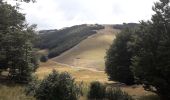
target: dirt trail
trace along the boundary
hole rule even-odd
[[[95,72],[103,72],[105,71],[100,71],[96,69],[92,68],[80,67],[73,66],[66,64],[60,63],[55,61],[51,61],[54,63],[58,65],[69,67],[74,68],[72,69],[83,70],[87,70]]]

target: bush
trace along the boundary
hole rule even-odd
[[[33,86],[31,87],[35,87],[35,91],[33,88],[33,92],[36,92],[32,95],[38,100],[77,100],[79,98],[81,91],[79,90],[81,90],[77,84],[76,86],[74,79],[70,76],[71,75],[65,72],[63,73],[59,73],[54,70],[52,74],[51,74],[43,80],[42,80],[38,86],[36,84],[32,84]]]
[[[107,86],[97,81],[93,82],[92,82],[90,86],[90,91],[88,93],[88,99],[91,100],[134,100],[132,97],[125,92],[124,92],[119,88],[115,88],[111,87],[107,88],[105,87]]]
[[[107,100],[133,100],[133,98],[125,92],[124,92],[119,88],[108,88],[106,92],[106,96]]]
[[[37,79],[39,78],[37,76],[33,76],[31,82],[29,83],[28,84],[25,89],[26,95],[30,96],[34,96],[37,88],[38,88],[39,85],[41,81]]]
[[[44,55],[42,57],[41,55],[40,61],[43,62],[47,62],[48,61],[48,57]]]
[[[92,82],[90,86],[90,91],[88,93],[88,98],[91,99],[104,99],[105,98],[105,94],[106,86],[105,85],[100,83],[101,82],[96,81],[94,82]]]
[[[31,54],[33,55],[31,59],[31,61],[33,65],[33,70],[36,71],[36,70],[39,66],[39,56],[36,54]]]

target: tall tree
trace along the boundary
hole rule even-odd
[[[1,44],[0,51],[0,63],[4,69],[9,68],[9,75],[10,79],[20,82],[28,82],[29,80],[35,65],[32,61],[33,56],[32,55],[33,50],[32,49],[33,36],[34,32],[34,28],[35,26],[28,27],[28,26],[25,21],[25,17],[24,14],[20,13],[19,14],[18,7],[16,6],[12,6],[4,2],[0,2],[0,46]]]
[[[108,75],[110,80],[112,80],[122,82],[126,84],[130,85],[134,83],[134,77],[132,72],[130,68],[131,64],[132,51],[129,48],[129,44],[131,40],[132,31],[129,29],[127,29],[123,31],[122,32],[117,34],[116,38],[113,42],[113,43],[107,53],[106,60],[105,64],[106,66],[105,70]]]
[[[154,8],[153,6],[153,11],[155,11],[155,13],[152,17],[151,21],[146,22],[142,21],[140,29],[138,31],[138,36],[139,34],[136,44],[136,46],[138,49],[137,55],[133,57],[133,67],[135,75],[142,84],[144,84],[146,89],[152,91],[156,93],[160,96],[162,100],[170,100],[170,51],[170,4],[170,0],[160,0],[160,2],[156,2]]]

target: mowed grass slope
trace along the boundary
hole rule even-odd
[[[60,63],[67,64],[71,66],[79,67],[92,68],[98,70],[104,70],[104,58],[106,54],[107,49],[109,48],[112,43],[114,38],[115,38],[115,34],[119,32],[119,30],[113,29],[114,28],[110,25],[105,25],[105,29],[104,29],[97,31],[97,33],[89,37],[81,42],[76,46],[60,55],[60,56],[53,58],[52,60]]]

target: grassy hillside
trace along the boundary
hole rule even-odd
[[[55,58],[52,59],[55,61],[61,63],[67,64],[72,66],[81,67],[92,68],[98,70],[104,70],[104,58],[106,54],[106,50],[108,49],[112,42],[115,37],[115,34],[119,32],[119,30],[116,30],[112,28],[113,26],[106,25],[104,29],[97,31],[97,33],[89,37],[81,42],[76,46],[69,50],[65,52],[59,56]]]
[[[42,49],[48,49],[49,51],[48,57],[50,58],[55,57],[59,55],[65,51],[66,51],[78,44],[79,42],[85,39],[89,36],[96,33],[96,30],[103,29],[103,26],[99,25],[95,24],[97,25],[90,25],[82,24],[84,25],[79,25],[62,29],[60,30],[48,30],[40,31],[39,37],[40,39],[35,45],[35,47]]]

